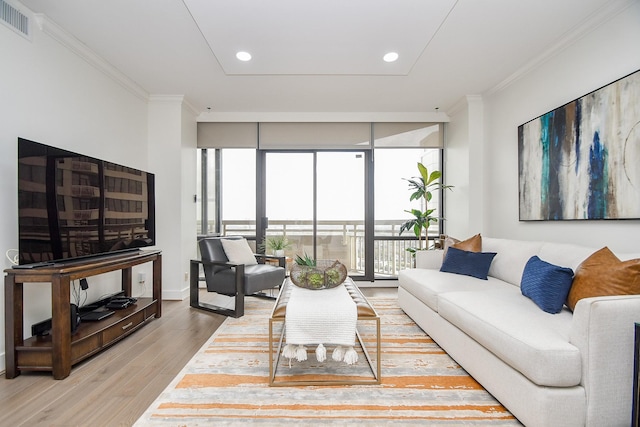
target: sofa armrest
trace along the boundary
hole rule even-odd
[[[580,349],[582,360],[582,378],[581,382],[585,389],[588,404],[586,417],[588,425],[630,425],[632,408],[632,389],[634,342],[634,322],[640,322],[640,295],[597,297],[581,299],[575,307],[570,335],[570,342]]]
[[[416,268],[431,269],[440,269],[443,259],[444,250],[422,250],[420,251],[416,251],[415,255],[416,261]]]

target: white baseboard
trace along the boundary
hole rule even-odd
[[[180,290],[167,290],[163,289],[162,294],[162,299],[165,300],[183,300],[189,297],[190,295],[190,290],[188,286],[187,286]]]
[[[376,280],[372,282],[370,281],[354,281],[359,288],[398,288],[398,280]]]

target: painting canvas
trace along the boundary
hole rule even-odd
[[[518,127],[519,181],[519,220],[573,220],[640,219],[640,70],[547,113]]]

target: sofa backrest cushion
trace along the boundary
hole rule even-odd
[[[598,249],[594,248],[572,244],[555,243],[549,242],[544,242],[537,255],[543,260],[547,262],[561,266],[570,268],[575,272],[579,265]]]
[[[533,255],[537,255],[543,244],[543,242],[504,239],[482,237],[482,252],[493,252],[497,253],[493,260],[488,274],[493,277],[497,278],[516,286],[520,286],[520,284],[525,265]]]
[[[625,261],[633,259],[640,259],[640,253],[615,253],[615,254],[621,261]]]

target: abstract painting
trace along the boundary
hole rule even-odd
[[[640,219],[640,70],[551,111],[518,127],[519,183],[519,217],[521,221],[549,220]]]

